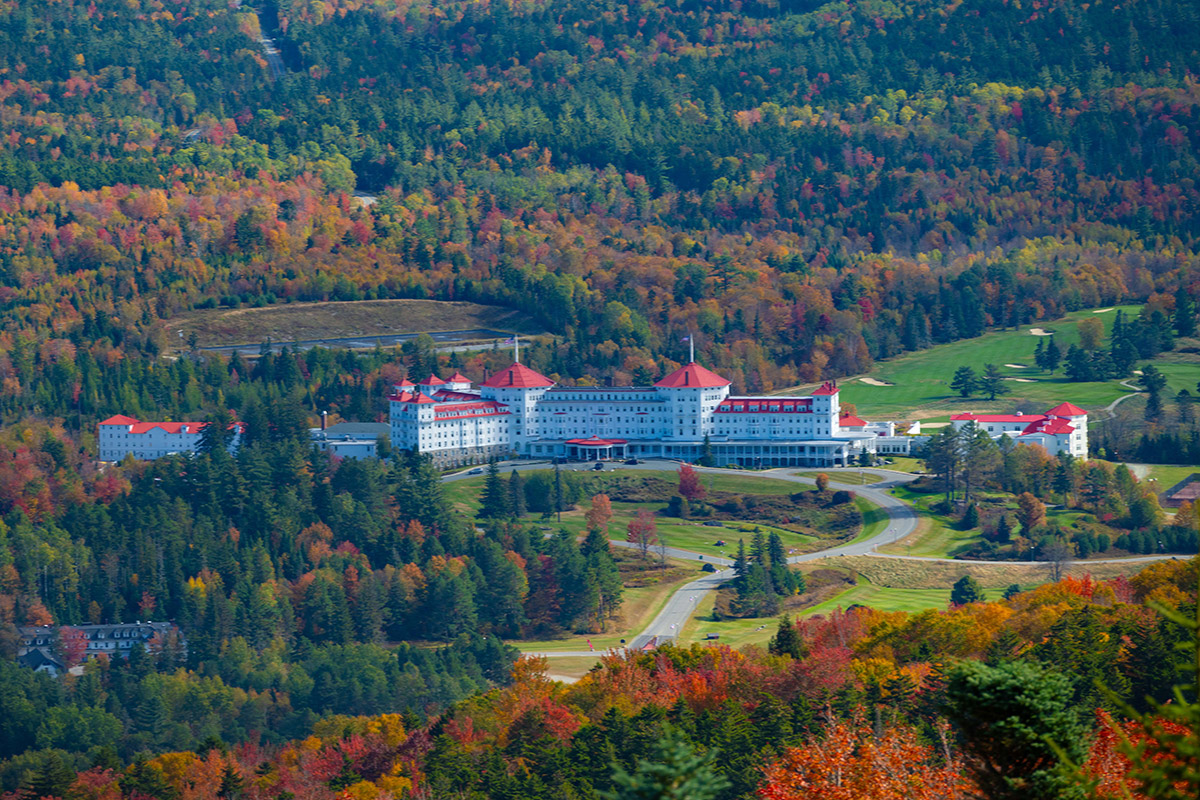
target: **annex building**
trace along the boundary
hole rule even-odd
[[[98,423],[99,457],[101,461],[118,462],[131,455],[138,460],[150,460],[169,455],[197,452],[205,422],[146,422],[124,415],[115,415]],[[233,433],[229,451],[235,452],[239,445],[244,431],[244,423],[236,422],[231,425]]]
[[[563,387],[518,361],[476,386],[460,373],[443,380],[433,375],[418,384],[398,383],[389,398],[392,445],[428,454],[442,467],[510,456],[594,461],[635,457],[699,460],[707,440],[715,464],[754,467],[785,466],[845,466],[862,453],[908,452],[908,437],[896,437],[891,423],[872,424],[840,414],[837,385],[827,382],[809,396],[731,396],[730,381],[692,361],[648,387]]]
[[[1088,454],[1088,423],[1086,410],[1065,402],[1042,414],[981,414],[965,413],[953,415],[950,420],[957,430],[971,423],[984,430],[995,440],[1007,435],[1017,444],[1035,444],[1044,447],[1052,457],[1064,452],[1078,458],[1086,458]]]

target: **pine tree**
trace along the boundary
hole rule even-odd
[[[1012,535],[1012,528],[1011,523],[1007,514],[1002,514],[997,525],[996,534],[996,539],[998,543],[1005,544],[1011,541]]]
[[[514,468],[510,474],[508,484],[509,512],[511,516],[516,519],[522,519],[526,512],[526,497],[524,487],[524,481],[519,472]]]
[[[990,401],[994,401],[997,396],[1007,394],[1011,391],[1000,372],[998,367],[994,364],[985,364],[985,368],[983,376],[979,379],[979,389],[983,394],[987,395]]]
[[[805,657],[805,646],[789,616],[785,615],[780,617],[777,631],[770,641],[767,650],[774,655],[787,655],[797,660]]]
[[[1037,337],[1037,343],[1035,348],[1034,359],[1036,365],[1044,371],[1048,371],[1045,343],[1044,337]]]
[[[950,384],[951,389],[959,393],[960,397],[966,398],[975,392],[978,386],[979,382],[975,372],[970,366],[961,366],[956,370]]]
[[[714,767],[716,753],[712,750],[702,755],[697,753],[682,734],[668,726],[659,738],[655,754],[652,759],[640,759],[634,771],[630,774],[619,762],[613,764],[612,782],[615,788],[611,791],[595,793],[603,800],[716,800],[729,785],[729,781]]]
[[[22,800],[35,800],[52,797],[66,800],[72,796],[71,787],[76,777],[75,771],[69,766],[59,751],[52,750],[45,753],[37,767],[33,770],[26,781],[21,787],[17,796]]]
[[[1190,337],[1194,335],[1196,330],[1196,306],[1190,294],[1185,286],[1180,286],[1175,295],[1175,308],[1173,318],[1175,330],[1179,337]]]
[[[1055,336],[1051,336],[1046,347],[1045,356],[1047,371],[1052,372],[1056,371],[1062,359],[1061,351],[1055,340]]]
[[[981,602],[985,600],[985,594],[979,582],[973,576],[967,575],[961,578],[953,585],[950,598],[953,605],[960,606],[976,602]]]
[[[501,479],[497,463],[494,459],[488,466],[483,495],[481,501],[480,517],[488,519],[501,519],[510,516],[510,504],[509,487],[506,487]]]

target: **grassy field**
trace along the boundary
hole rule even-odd
[[[1200,466],[1150,465],[1145,465],[1146,469],[1145,480],[1152,480],[1157,482],[1159,492],[1165,491],[1194,473],[1200,472]]]
[[[938,346],[877,363],[869,375],[871,379],[893,385],[875,386],[857,380],[841,383],[841,401],[855,404],[859,414],[867,418],[916,419],[934,419],[965,411],[1008,411],[1022,400],[1049,407],[1065,399],[1089,409],[1100,408],[1130,391],[1117,382],[1069,383],[1060,370],[1052,375],[1043,374],[1033,363],[1034,350],[1040,337],[1033,335],[1031,329],[1038,328],[1054,332],[1056,342],[1065,354],[1070,345],[1078,342],[1077,323],[1086,318],[1101,318],[1108,330],[1115,316],[1115,310],[1098,313],[1089,310],[1073,313],[1060,320],[1010,330],[990,332],[976,338]],[[970,365],[980,372],[984,363],[995,363],[1007,376],[1023,380],[1009,382],[1011,394],[991,402],[979,397],[961,399],[949,389],[949,382],[958,366]],[[1191,374],[1183,364],[1178,379],[1182,382]],[[1137,315],[1138,306],[1123,307],[1127,314]],[[1005,368],[1006,363],[1024,366]],[[1195,392],[1195,378],[1190,389]]]
[[[268,337],[276,341],[288,341],[487,328],[524,333],[537,333],[541,330],[522,314],[510,309],[465,302],[408,299],[335,302],[297,303],[259,308],[203,310],[182,315],[165,322],[171,342],[185,342],[194,331],[201,347],[263,342]]]
[[[777,532],[788,551],[809,552],[818,538],[768,524],[751,521],[726,521],[722,527],[704,526],[701,521],[660,516],[656,518],[658,537],[664,545],[711,556],[735,557],[738,538],[749,540],[756,526],[766,533]],[[703,483],[712,490],[750,494],[788,495],[807,488],[790,482],[753,475],[730,474],[726,475],[702,474]],[[455,509],[472,517],[477,511],[485,476],[477,476],[445,484],[442,490]],[[627,527],[639,510],[645,507],[659,508],[666,504],[659,503],[647,504],[612,502],[614,516],[609,527],[611,539],[625,542]],[[586,533],[585,514],[591,503],[585,499],[576,509],[562,514],[561,522],[555,519],[541,523],[546,532],[564,529],[577,535]],[[589,480],[596,481],[599,486],[610,485],[626,476],[644,477],[646,473],[631,471],[624,473],[618,471],[588,475]],[[879,523],[877,507],[858,497],[857,502],[869,526]],[[715,545],[718,540],[726,541],[726,546]],[[528,521],[536,523],[536,518],[530,517]],[[886,526],[886,514],[881,523]]]
[[[876,587],[895,589],[949,589],[964,575],[971,574],[989,591],[987,596],[995,598],[1003,588],[1015,583],[1027,589],[1046,582],[1050,579],[1049,568],[1039,565],[1024,565],[1001,562],[982,564],[883,558],[875,556],[839,556],[805,564],[805,569],[835,568],[851,570]],[[1092,563],[1087,562],[1075,562],[1067,568],[1068,574],[1079,576],[1089,574],[1098,580],[1134,574],[1148,566],[1145,562]]]
[[[931,609],[945,610],[949,605],[950,589],[901,589],[875,586],[867,583],[862,583],[802,612],[804,616],[828,613],[838,608],[845,609],[853,605],[861,605],[884,611],[916,612]]]

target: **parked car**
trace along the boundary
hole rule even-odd
[[[636,465],[640,463],[637,458],[630,458],[626,459],[624,463],[628,465]]]
[[[595,471],[604,471],[604,464],[601,462],[596,462],[592,469]]]

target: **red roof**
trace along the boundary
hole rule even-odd
[[[813,392],[813,396],[828,396],[837,394],[839,390],[835,384],[831,382],[825,382],[818,389]]]
[[[515,363],[506,369],[496,373],[480,385],[491,388],[537,388],[554,386],[554,382],[548,378],[520,363]]]
[[[139,422],[131,427],[130,434],[142,434],[147,433],[154,429],[160,429],[170,434],[186,433],[191,434],[197,433],[208,423],[200,422]]]
[[[435,374],[432,374],[422,381],[420,385],[425,386],[440,386],[445,384],[446,382],[438,378]]]
[[[807,398],[758,398],[739,397],[724,399],[715,410],[719,413],[747,413],[752,407],[756,407],[755,411],[750,413],[812,413],[811,400]]]
[[[435,401],[431,398],[423,393],[419,392],[411,398],[409,402],[420,403],[434,403]]]
[[[1085,410],[1068,402],[1064,402],[1047,412],[1047,415],[1060,416],[1083,416],[1087,414]]]
[[[457,372],[448,378],[446,382],[449,383],[471,383],[470,379],[462,374],[461,372]]]
[[[621,444],[625,444],[627,440],[619,439],[602,439],[595,436],[585,439],[577,439],[567,440],[565,444],[569,444],[587,447],[600,447]]]
[[[691,362],[658,381],[654,386],[662,388],[686,388],[693,389],[714,388],[728,386],[730,382],[713,372],[695,363]]]
[[[99,423],[99,425],[121,425],[121,426],[137,424],[140,421],[135,418],[122,415],[115,415]]]
[[[839,425],[847,427],[864,427],[868,423],[855,415],[843,414],[839,420]]]
[[[412,399],[412,394],[403,390],[390,396],[389,400],[396,402],[407,402]]]
[[[1038,433],[1053,435],[1064,434],[1069,434],[1075,430],[1068,420],[1057,418],[1046,418],[1029,424],[1022,432],[1023,435]]]
[[[1046,419],[1045,415],[1025,415],[1013,414],[1009,415],[997,414],[983,414],[961,413],[950,416],[952,421],[973,421],[985,423],[1018,423],[1022,422],[1029,423],[1036,422]]]

